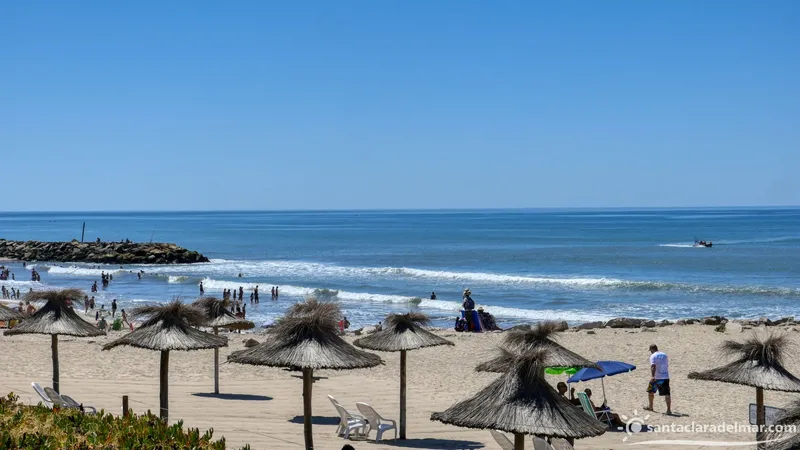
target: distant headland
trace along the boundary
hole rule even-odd
[[[81,242],[77,240],[65,242],[17,241],[0,239],[0,258],[5,258],[26,261],[89,262],[94,263],[119,264],[173,264],[209,262],[208,258],[198,252],[189,250],[170,243],[134,243],[130,241],[116,242],[104,242],[99,240],[91,242]]]

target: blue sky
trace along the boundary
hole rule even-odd
[[[0,178],[4,187],[0,210],[101,210],[419,208],[800,205],[800,1],[584,1],[562,2],[438,0],[434,1],[196,1],[78,2],[0,1]]]

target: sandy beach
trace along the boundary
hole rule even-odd
[[[679,416],[664,416],[664,402],[657,398],[656,411],[644,420],[648,425],[748,424],[748,405],[755,400],[754,388],[686,379],[688,372],[716,367],[724,362],[714,351],[722,340],[741,338],[752,331],[741,332],[741,326],[731,323],[725,333],[715,332],[713,326],[695,325],[656,328],[656,332],[616,329],[559,333],[559,343],[593,360],[620,360],[639,366],[636,371],[607,378],[604,384],[610,406],[621,415],[647,417],[642,408],[646,403],[645,389],[648,379],[648,344],[655,343],[670,356],[674,412]],[[173,352],[170,367],[170,420],[183,420],[187,427],[213,428],[216,436],[224,436],[232,449],[248,443],[255,449],[291,449],[303,446],[301,381],[298,374],[278,369],[224,363],[220,370],[221,396],[213,396],[213,352]],[[474,365],[490,357],[495,346],[502,340],[502,333],[470,334],[439,330],[440,335],[452,340],[456,346],[425,349],[409,353],[409,387],[408,441],[382,445],[415,448],[499,448],[487,431],[464,429],[429,421],[431,412],[443,410],[480,389],[498,375],[473,372]],[[107,337],[88,339],[60,338],[61,390],[82,402],[119,414],[122,395],[128,395],[134,411],[158,410],[158,353],[125,347],[103,352],[100,347],[120,333],[114,331]],[[399,354],[381,353],[386,365],[373,369],[338,372],[320,371],[314,387],[315,446],[320,449],[339,449],[345,442],[335,436],[336,413],[325,395],[332,395],[347,407],[355,409],[355,402],[368,402],[387,418],[398,419]],[[1,393],[16,392],[25,403],[38,403],[38,397],[29,385],[33,380],[47,386],[51,378],[50,340],[45,336],[0,336]],[[747,442],[754,437],[749,433],[642,433],[629,436],[623,432],[608,432],[600,437],[576,441],[576,448],[622,448],[636,442],[651,448],[673,448],[666,444],[650,445],[643,441],[671,439]],[[229,352],[243,348],[243,339],[259,335],[228,334],[230,345],[221,351],[222,361]],[[781,407],[795,396],[767,391],[766,405]],[[597,400],[603,395],[599,380],[575,385],[579,388],[591,387]],[[767,331],[787,333],[793,343],[800,341],[800,334],[783,327]],[[358,441],[350,443],[357,449],[372,448],[379,444]],[[800,374],[800,362],[793,358],[788,365],[790,371]],[[565,376],[547,376],[554,385]]]

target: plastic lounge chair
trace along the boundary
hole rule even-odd
[[[41,386],[35,382],[30,383],[34,389],[40,396],[44,405],[52,410],[54,403],[47,394]]]
[[[369,424],[361,414],[353,414],[341,405],[335,398],[330,395],[327,396],[339,414],[340,422],[337,428],[337,436],[345,436],[345,439],[349,438],[350,432],[361,427],[363,429],[361,434],[366,435],[369,430]]]
[[[496,443],[500,446],[502,450],[514,450],[514,445],[512,441],[503,433],[499,431],[495,430],[489,430]]]
[[[82,404],[76,401],[70,397],[66,395],[61,395],[61,397],[67,404],[71,406],[79,409],[84,412],[88,412],[92,414],[96,414],[96,408],[92,406]]]
[[[544,439],[540,437],[534,436],[532,438],[533,442],[533,446],[534,450],[553,450],[553,447]]]
[[[369,423],[370,429],[367,431],[367,435],[372,428],[375,429],[377,433],[376,437],[376,441],[382,441],[383,432],[394,429],[394,438],[396,441],[398,429],[396,421],[390,419],[386,419],[381,416],[369,405],[365,403],[356,403],[358,410],[362,413]]]
[[[574,448],[569,442],[562,438],[552,438],[551,441],[552,448],[555,450],[574,450]]]
[[[584,392],[578,392],[577,395],[580,401],[582,407],[585,412],[591,416],[596,418],[597,420],[604,421],[607,423],[609,427],[613,427],[611,417],[609,411],[595,411],[586,393]]]
[[[58,393],[53,389],[49,387],[43,387],[44,391],[53,403],[55,408],[56,407],[70,409],[79,409],[81,405],[73,405],[68,402]]]

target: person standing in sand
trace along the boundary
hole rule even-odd
[[[663,352],[659,351],[657,345],[653,344],[649,346],[650,354],[650,366],[651,378],[647,389],[649,402],[649,406],[643,409],[650,411],[654,411],[654,397],[656,392],[665,398],[667,409],[666,414],[672,414],[671,407],[671,394],[669,381],[668,362],[668,356]]]

